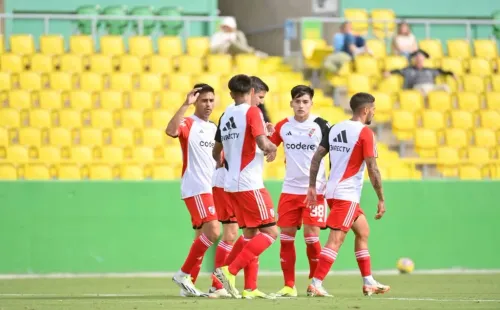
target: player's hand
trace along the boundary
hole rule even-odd
[[[266,123],[266,128],[267,134],[268,136],[272,135],[275,131],[275,128],[273,124],[269,122]]]
[[[264,155],[266,155],[266,160],[267,162],[271,162],[275,160],[277,152],[276,154],[276,151],[272,152],[270,152]]]
[[[304,202],[308,208],[310,208],[318,205],[317,201],[317,197],[316,188],[312,187],[309,187],[307,193],[306,197],[304,201]]]
[[[200,86],[199,88],[195,88],[188,93],[186,97],[185,105],[190,105],[194,104],[199,96],[200,93],[198,92],[202,89]]]
[[[385,206],[385,202],[383,200],[379,200],[377,207],[377,214],[375,215],[375,219],[377,220],[381,219],[386,211]]]
[[[221,160],[219,161],[217,161],[216,164],[216,169],[224,167],[223,161]]]

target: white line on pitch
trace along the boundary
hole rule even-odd
[[[409,301],[426,301],[445,302],[499,302],[500,304],[500,299],[449,299],[429,298],[408,298],[388,297],[382,297],[378,298],[375,299],[379,299],[388,300]]]

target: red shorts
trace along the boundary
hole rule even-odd
[[[305,202],[306,195],[301,195],[282,193],[278,205],[278,221],[277,223],[279,227],[296,227],[300,229],[302,224],[314,226],[322,228],[326,227],[327,211],[323,195],[317,195],[318,205],[313,208],[308,208]]]
[[[188,209],[191,216],[192,225],[193,229],[200,229],[203,225],[203,224],[217,219],[217,215],[212,194],[204,193],[196,196],[188,197],[183,199]]]
[[[332,229],[343,230],[341,231],[347,232],[350,230],[354,222],[360,215],[364,214],[363,210],[360,207],[359,203],[344,200],[334,199],[327,199],[327,202],[330,207],[330,213],[328,217],[326,226]]]
[[[230,198],[228,193],[223,190],[225,189],[218,187],[213,187],[212,189],[213,193],[213,197],[218,218],[218,219],[222,224],[237,223],[233,206],[232,206]]]
[[[240,192],[230,192],[231,202],[234,207],[238,224],[240,228],[257,228],[271,226],[275,225],[275,214],[272,200],[267,189],[263,188],[256,190],[252,190]]]

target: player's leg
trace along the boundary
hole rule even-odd
[[[320,230],[326,228],[327,210],[324,199],[322,195],[318,195],[318,205],[311,208],[304,207],[302,216],[304,225],[304,238],[306,245],[306,251],[310,268],[309,279],[312,279],[318,263],[321,250],[321,245],[319,240]]]
[[[190,273],[193,284],[196,284],[197,279],[201,268],[204,256],[200,257],[199,257],[193,268],[192,268]],[[200,227],[195,230],[195,237],[193,241],[193,243],[199,238],[202,233],[201,227]]]
[[[257,283],[259,263],[258,257],[257,256],[252,260],[243,268],[244,274],[244,290],[242,294],[243,298],[250,299],[254,297],[259,297],[266,298],[265,294],[257,290]],[[245,228],[243,230],[244,242],[244,246],[254,237],[259,233],[258,229],[250,228]]]
[[[368,222],[364,214],[360,214],[355,221],[352,227],[352,229],[355,235],[355,255],[363,280],[363,293],[369,296],[373,294],[382,294],[390,290],[390,287],[382,284],[374,280],[371,271],[371,261],[368,249],[368,239],[370,231]]]

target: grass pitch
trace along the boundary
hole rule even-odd
[[[391,292],[370,298],[362,296],[360,276],[329,276],[325,282],[325,287],[336,297],[332,298],[309,298],[305,296],[305,290],[309,282],[305,276],[297,276],[297,286],[300,296],[295,299],[263,300],[219,300],[199,298],[178,298],[179,288],[168,278],[92,278],[0,280],[0,310],[49,310],[70,309],[74,310],[101,309],[119,310],[128,309],[136,310],[163,309],[173,310],[182,309],[193,309],[214,310],[227,309],[250,310],[261,309],[286,310],[324,309],[500,309],[500,274],[490,275],[414,275],[376,276],[378,280],[385,284],[391,285]],[[266,293],[274,292],[282,288],[282,278],[274,276],[260,276],[259,281],[259,288]],[[201,290],[209,287],[208,277],[201,277],[197,285]]]

